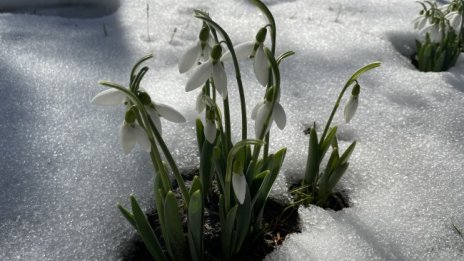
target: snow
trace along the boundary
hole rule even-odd
[[[96,84],[101,79],[127,84],[129,71],[134,62],[149,52],[156,56],[146,64],[151,67],[142,84],[156,101],[173,106],[187,117],[187,124],[163,123],[163,134],[181,168],[192,168],[198,164],[194,130],[196,91],[185,93],[184,89],[188,76],[177,73],[177,60],[181,53],[195,42],[201,22],[192,17],[192,8],[206,9],[229,33],[234,43],[249,41],[264,22],[263,16],[251,5],[243,1],[143,1],[89,0],[81,2],[68,0],[3,0],[0,4],[0,134],[0,260],[118,260],[121,247],[135,232],[114,207],[118,201],[127,204],[128,194],[135,193],[146,209],[152,206],[152,170],[148,155],[138,148],[126,157],[118,141],[118,129],[123,119],[122,108],[92,106],[89,100],[104,88]],[[334,122],[339,125],[339,137],[344,148],[353,140],[358,140],[348,171],[339,184],[339,189],[347,191],[352,206],[339,212],[327,211],[316,207],[300,208],[303,232],[291,235],[278,250],[270,254],[265,260],[464,260],[464,241],[453,228],[464,229],[464,57],[460,57],[456,66],[447,72],[425,73],[417,71],[407,58],[414,50],[414,35],[411,22],[421,7],[413,1],[395,0],[329,1],[267,0],[278,26],[277,54],[291,49],[297,54],[281,63],[282,95],[280,102],[286,111],[288,119],[285,131],[272,128],[272,148],[288,147],[287,159],[272,192],[273,198],[287,195],[288,182],[301,176],[306,156],[307,138],[303,133],[304,128],[315,121],[321,129],[341,88],[351,74],[365,64],[379,59],[383,66],[362,76],[359,109],[350,124],[344,124],[342,109],[337,113]],[[255,79],[251,64],[245,62],[241,64],[249,112],[262,99],[263,91]],[[229,93],[232,103],[234,137],[239,138],[240,115],[237,91],[234,87],[232,68],[228,65]],[[255,128],[250,120],[250,132]]]

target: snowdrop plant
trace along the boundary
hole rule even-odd
[[[416,41],[417,52],[415,58],[419,70],[424,71],[443,71],[448,69],[455,65],[460,53],[460,49],[463,45],[463,30],[464,0],[453,0],[450,4],[443,6],[438,6],[437,3],[428,1],[420,2],[422,9],[417,17],[413,21],[415,30],[418,30],[418,38]]]
[[[315,204],[322,207],[327,207],[327,201],[333,190],[350,165],[348,161],[356,145],[356,140],[342,153],[338,145],[337,132],[337,126],[331,126],[333,118],[347,90],[351,89],[351,94],[344,108],[344,117],[346,122],[349,123],[355,114],[358,106],[358,102],[361,89],[358,79],[362,74],[381,65],[379,62],[374,62],[363,67],[357,71],[351,76],[342,89],[336,101],[322,134],[319,139],[317,132],[315,122],[310,129],[309,139],[308,154],[304,178],[300,186],[291,191],[296,204]],[[323,160],[330,148],[331,150],[325,169],[320,168]]]
[[[128,88],[107,81],[100,84],[112,88],[97,95],[91,102],[102,105],[124,104],[126,111],[120,133],[121,140],[125,152],[129,153],[136,143],[150,154],[154,169],[154,192],[156,212],[159,220],[161,235],[156,235],[147,220],[134,196],[130,197],[130,209],[118,206],[123,215],[139,233],[151,255],[157,260],[206,260],[203,232],[205,222],[204,213],[211,204],[218,204],[221,233],[221,260],[230,260],[241,249],[244,242],[261,231],[263,211],[272,186],[279,172],[286,153],[285,148],[273,153],[268,153],[268,143],[271,124],[275,121],[280,129],[285,126],[285,112],[279,102],[280,94],[280,79],[279,62],[294,53],[288,51],[275,59],[276,32],[274,18],[266,6],[260,0],[251,0],[265,15],[269,23],[258,30],[257,36],[252,45],[246,44],[247,48],[233,45],[226,31],[205,12],[196,9],[194,16],[202,21],[202,25],[197,42],[180,57],[178,69],[182,73],[190,73],[185,88],[186,92],[201,89],[196,102],[196,109],[204,115],[204,119],[196,121],[197,138],[200,157],[199,176],[195,176],[189,188],[181,176],[177,165],[163,139],[160,117],[175,122],[185,121],[181,114],[168,106],[156,102],[139,86],[149,67],[139,67],[152,56],[145,57],[136,63],[131,72]],[[244,91],[238,60],[254,57],[254,70],[257,76],[259,85],[265,86],[263,100],[255,109],[252,116],[256,124],[256,139],[249,139],[247,129],[248,122]],[[233,143],[230,119],[228,89],[227,76],[224,66],[233,63],[241,108],[242,121],[241,140]],[[174,189],[169,177],[172,172],[182,196],[181,200],[176,199]],[[270,50],[265,43],[268,29],[271,35]],[[219,193],[219,201],[215,203],[211,198],[212,193]],[[183,221],[183,213],[186,217],[186,230]],[[264,145],[264,152],[260,151]]]

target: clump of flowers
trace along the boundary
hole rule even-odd
[[[120,139],[125,153],[129,153],[137,143],[149,153],[154,167],[154,192],[155,204],[161,235],[155,233],[134,196],[130,196],[130,209],[118,205],[122,214],[139,233],[154,260],[210,260],[204,237],[205,214],[213,203],[220,224],[221,260],[231,260],[242,248],[246,240],[250,242],[263,231],[263,212],[271,190],[285,158],[286,147],[270,154],[269,149],[272,123],[276,123],[278,129],[284,129],[287,121],[284,107],[280,104],[281,84],[280,65],[283,60],[295,53],[289,51],[276,56],[276,25],[272,14],[260,0],[251,0],[267,18],[267,23],[258,29],[254,40],[234,46],[227,32],[204,11],[195,10],[195,17],[203,22],[198,39],[180,58],[178,68],[180,73],[190,72],[185,87],[186,92],[199,90],[196,105],[197,112],[204,114],[196,122],[196,132],[200,159],[199,174],[193,178],[191,185],[187,185],[162,136],[161,118],[174,122],[185,122],[184,116],[171,107],[154,101],[140,85],[149,67],[140,67],[151,55],[144,57],[134,65],[130,74],[128,87],[108,82],[99,83],[111,88],[96,95],[91,103],[102,105],[124,104],[125,110],[124,119],[120,129]],[[307,173],[304,184],[320,195],[328,194],[346,169],[349,156],[354,148],[354,144],[340,157],[336,145],[336,127],[329,129],[331,121],[345,91],[354,84],[350,99],[345,110],[345,117],[348,122],[356,111],[360,89],[357,79],[362,73],[379,65],[374,63],[361,69],[351,77],[343,89],[320,140],[312,128]],[[257,78],[256,85],[263,86],[263,98],[252,110],[250,117],[255,123],[254,138],[248,138],[248,118],[243,85],[238,60],[252,59],[254,72]],[[236,83],[239,94],[241,121],[241,140],[233,141],[229,106],[228,83],[225,67],[231,64],[234,68]],[[327,176],[320,176],[317,168],[330,145],[333,149]],[[182,196],[179,200],[170,179],[171,172]]]
[[[464,45],[463,26],[464,4],[464,0],[454,0],[446,5],[440,6],[435,2],[426,1],[420,2],[422,9],[417,17],[413,19],[414,28],[418,33],[418,38],[416,41],[417,52],[415,58],[419,70],[424,72],[433,71],[437,72],[447,70],[456,64],[456,62]]]
[[[356,145],[356,140],[342,153],[339,148],[337,135],[337,126],[331,126],[332,120],[340,105],[340,103],[347,90],[351,87],[351,93],[344,109],[344,116],[346,123],[349,123],[355,114],[358,106],[358,102],[361,89],[358,79],[362,74],[381,65],[379,62],[374,62],[363,67],[353,74],[342,89],[336,101],[322,134],[319,139],[317,132],[315,122],[309,131],[309,140],[307,161],[304,178],[299,186],[290,192],[294,199],[294,204],[314,204],[323,207],[328,207],[328,198],[332,194],[335,187],[350,165],[348,161]],[[330,150],[331,152],[324,170],[321,165],[325,156]]]

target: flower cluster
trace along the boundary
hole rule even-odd
[[[185,118],[170,106],[155,102],[140,84],[149,67],[138,68],[141,64],[153,56],[146,56],[136,63],[131,72],[128,88],[113,83],[100,82],[111,89],[98,93],[91,102],[98,105],[125,105],[125,116],[119,132],[124,153],[129,153],[136,144],[149,153],[154,167],[154,198],[161,236],[156,235],[134,196],[130,197],[131,210],[118,205],[122,214],[139,233],[148,250],[155,260],[231,260],[241,249],[246,240],[253,240],[256,235],[263,234],[263,212],[273,184],[279,174],[287,150],[283,148],[274,153],[269,153],[271,130],[273,122],[281,130],[285,128],[287,122],[286,113],[280,101],[281,93],[280,62],[295,53],[288,51],[276,57],[276,27],[274,18],[268,8],[259,0],[251,0],[267,19],[267,24],[258,29],[254,40],[239,44],[234,46],[225,30],[205,12],[195,9],[195,17],[203,22],[197,41],[180,56],[178,67],[179,72],[189,74],[184,88],[187,92],[201,89],[196,101],[196,108],[202,119],[196,119],[197,142],[200,158],[198,176],[194,177],[188,188],[162,136],[161,118],[177,123],[185,122]],[[339,155],[335,127],[330,128],[333,117],[346,91],[352,86],[351,94],[344,111],[346,123],[352,119],[358,106],[360,86],[357,80],[361,74],[381,64],[373,63],[358,70],[349,80],[340,93],[321,138],[317,137],[316,128],[312,128],[309,142],[308,161],[303,185],[307,194],[312,198],[311,203],[323,206],[335,185],[347,169],[349,156],[354,149],[354,142],[343,154]],[[229,107],[228,80],[225,66],[233,66],[238,90],[243,134],[238,142],[233,140]],[[247,112],[239,60],[252,60],[256,82],[263,94],[261,101],[252,110],[249,116]],[[210,258],[205,255],[204,227],[205,215],[212,210],[219,216],[221,245],[221,257]],[[329,164],[324,174],[319,173],[319,166],[330,146],[332,149]],[[247,131],[248,119],[255,120],[254,139],[249,139]],[[176,197],[170,177],[173,174],[183,199]],[[220,202],[212,202],[211,198],[217,198]],[[208,211],[211,204],[217,204]]]
[[[460,53],[460,49],[463,44],[463,26],[464,4],[464,0],[454,0],[450,3],[439,7],[437,3],[428,1],[421,3],[422,9],[417,17],[413,19],[414,28],[418,33],[416,44],[417,50],[416,59],[418,69],[422,71],[442,71],[454,66]]]

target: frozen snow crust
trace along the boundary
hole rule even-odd
[[[251,40],[265,20],[255,8],[244,1],[177,1],[149,1],[149,37],[147,36],[146,1],[121,1],[121,5],[114,14],[88,20],[26,14],[0,13],[0,134],[0,260],[118,260],[119,248],[134,232],[115,207],[117,202],[127,203],[128,194],[134,193],[146,208],[152,207],[152,169],[147,155],[139,149],[125,157],[116,134],[123,119],[123,108],[91,106],[90,99],[103,88],[96,81],[105,80],[127,84],[129,71],[134,62],[149,52],[156,56],[148,63],[150,70],[142,83],[155,100],[175,107],[189,119],[185,124],[163,123],[163,133],[178,163],[186,169],[198,165],[194,129],[196,92],[184,93],[187,76],[177,74],[177,57],[196,40],[201,23],[192,17],[192,8],[206,9],[229,33],[235,44]],[[284,169],[273,190],[273,197],[286,197],[288,181],[302,177],[308,137],[303,136],[303,129],[314,121],[320,126],[324,124],[340,89],[351,74],[361,66],[376,60],[383,62],[381,67],[362,76],[360,102],[357,114],[349,126],[343,123],[341,110],[335,117],[343,147],[354,139],[358,141],[349,170],[341,180],[339,189],[347,191],[352,207],[338,212],[327,211],[316,207],[300,208],[303,232],[291,235],[278,250],[268,255],[267,260],[464,260],[464,240],[455,232],[453,225],[464,230],[464,57],[449,72],[425,73],[417,71],[405,55],[414,38],[411,21],[420,8],[414,1],[394,0],[374,0],[286,1],[272,0],[267,2],[276,19],[278,28],[277,53],[292,49],[297,54],[282,63],[282,104],[287,112],[288,124],[284,131],[272,130],[273,149],[288,147]],[[256,81],[249,63],[241,63],[249,111],[262,97],[262,89]],[[231,67],[226,65],[229,73],[229,92],[232,112],[239,112],[238,98]],[[0,4],[2,10],[15,5],[44,6],[58,1],[7,1]],[[240,116],[233,113],[233,127],[239,136]]]

